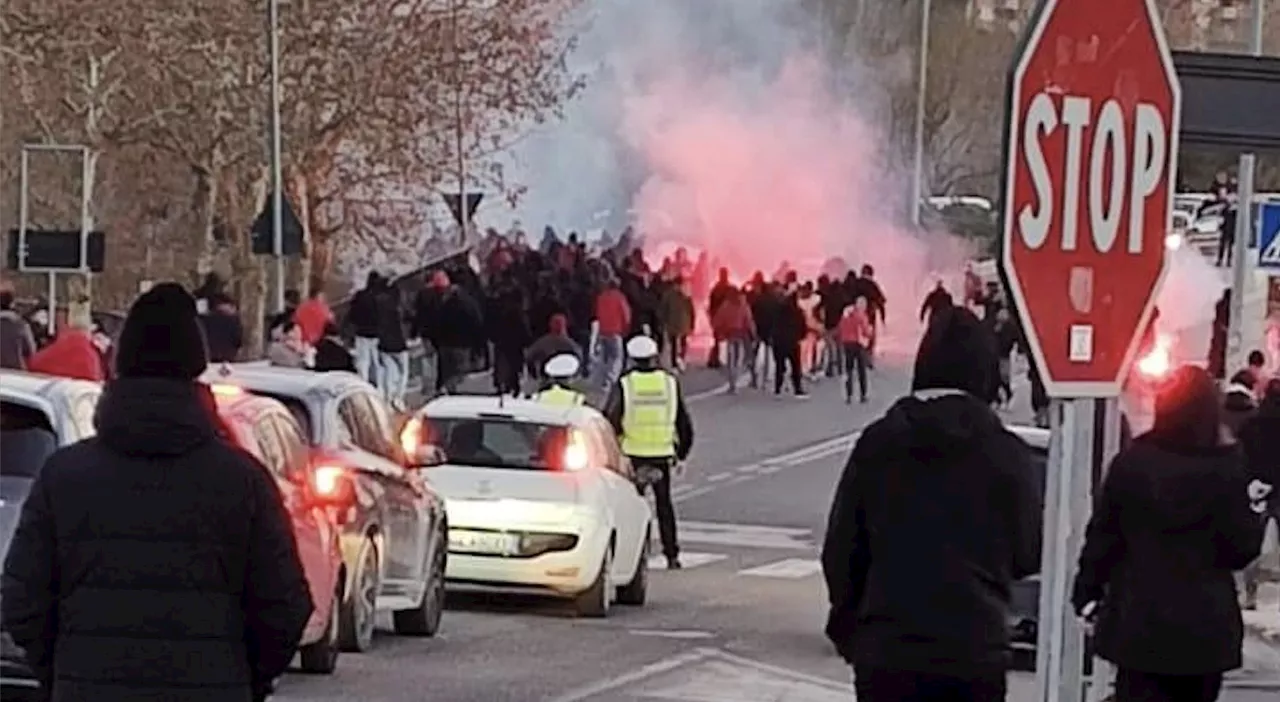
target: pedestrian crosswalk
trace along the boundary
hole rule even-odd
[[[734,576],[775,579],[797,580],[818,576],[821,572],[821,564],[817,556],[818,549],[812,529],[691,521],[679,525],[679,539],[682,546],[680,559],[683,569],[714,568],[732,571]],[[656,554],[649,561],[650,570],[667,570],[666,558]],[[660,546],[655,540],[652,553],[660,554]]]

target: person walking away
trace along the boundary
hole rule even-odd
[[[718,271],[717,278],[708,295],[707,319],[714,320],[721,306],[735,287],[729,282],[729,270],[722,266]],[[724,340],[714,336],[713,345],[708,358],[707,368],[718,368],[721,364],[722,344]]]
[[[680,569],[675,509],[671,498],[671,476],[678,463],[686,460],[693,446],[694,428],[676,377],[659,367],[659,351],[655,342],[647,336],[635,336],[627,342],[627,352],[634,364],[633,368],[622,376],[609,393],[603,412],[620,439],[622,453],[629,458],[644,487],[653,486],[661,542],[668,569]]]
[[[296,311],[301,303],[301,293],[295,289],[289,289],[284,292],[284,308],[268,318],[266,327],[267,335],[266,339],[268,343],[275,340],[282,334],[285,322],[294,320]],[[227,295],[223,290],[223,286],[220,281],[216,286],[212,286],[203,298],[204,304],[200,314],[206,314],[214,308],[217,299]]]
[[[103,382],[106,377],[101,355],[89,332],[93,324],[88,314],[72,316],[50,344],[33,354],[27,361],[27,368],[30,372],[97,382]]]
[[[789,373],[794,394],[798,398],[809,397],[802,384],[801,343],[809,329],[803,313],[798,303],[796,290],[790,286],[779,300],[776,317],[773,323],[773,337],[770,342],[775,366],[774,387],[775,395],[781,395],[785,374]]]
[[[532,340],[523,296],[516,282],[504,274],[491,298],[490,309],[484,317],[494,349],[493,377],[495,390],[501,395],[518,395],[521,390],[522,370],[525,350]]]
[[[383,285],[382,275],[375,271],[370,271],[367,276],[365,286],[353,296],[347,314],[345,322],[354,336],[354,359],[357,374],[370,384],[376,384],[378,379],[378,359],[377,355],[379,324],[379,298]]]
[[[860,434],[839,480],[831,509],[821,558],[830,604],[826,633],[842,657],[854,667],[858,702],[901,702],[905,700],[969,700],[994,702],[1005,699],[1011,583],[1037,571],[1040,565],[1042,509],[1030,448],[1006,429],[991,407],[995,360],[994,339],[970,311],[956,307],[940,311],[923,336],[915,360],[910,392]]]
[[[314,347],[324,335],[325,326],[334,320],[334,315],[328,304],[323,290],[318,286],[311,290],[308,299],[300,304],[294,313],[293,318],[301,328],[303,338],[306,343]]]
[[[805,326],[805,332],[801,342],[801,352],[802,374],[812,381],[818,380],[819,375],[820,345],[823,330],[818,310],[819,299],[815,293],[812,283],[806,282],[800,287],[797,297],[797,303],[801,311]]]
[[[594,350],[597,356],[596,366],[600,374],[598,387],[602,389],[611,388],[621,374],[624,361],[624,339],[631,327],[632,321],[631,309],[626,297],[619,288],[617,278],[611,273],[607,273],[603,281],[603,286],[595,301],[593,326]]]
[[[842,354],[843,347],[840,341],[838,329],[846,308],[851,304],[838,280],[833,281],[824,276],[819,281],[818,292],[820,299],[818,309],[823,331],[824,369],[827,377],[835,377],[841,373],[844,366]]]
[[[922,323],[927,323],[928,321],[937,310],[953,306],[953,299],[950,293],[946,290],[942,281],[938,280],[935,286],[923,300],[920,310],[919,318]]]
[[[765,280],[762,272],[757,271],[752,279],[748,300],[756,330],[756,335],[748,354],[748,362],[753,370],[760,364],[758,377],[753,371],[751,388],[755,388],[768,381],[772,350],[771,343],[779,306],[779,301],[776,288]]]
[[[281,330],[281,336],[268,346],[267,357],[270,365],[279,367],[301,369],[310,368],[313,350],[303,342],[301,330],[297,323],[290,320],[285,322]]]
[[[210,297],[207,311],[199,316],[208,347],[208,355],[212,363],[231,363],[237,361],[244,344],[244,329],[234,299],[223,293],[215,293]]]
[[[537,339],[526,351],[526,369],[539,385],[546,381],[543,374],[546,363],[553,357],[563,354],[570,354],[580,358],[583,350],[568,335],[568,321],[564,314],[554,314],[550,319],[547,333]]]
[[[586,396],[569,385],[582,368],[577,356],[566,353],[554,356],[546,362],[543,368],[545,383],[539,392],[534,395],[534,400],[541,403],[556,406],[569,407],[580,406],[586,404]]]
[[[1117,666],[1115,702],[1214,702],[1221,691],[1223,674],[1242,665],[1243,628],[1232,572],[1244,568],[1259,555],[1263,526],[1250,506],[1249,479],[1240,452],[1223,429],[1218,389],[1209,374],[1199,367],[1182,366],[1156,391],[1153,429],[1137,437],[1113,459],[1103,479],[1097,503],[1088,524],[1071,595],[1072,605],[1080,617],[1094,622],[1094,644],[1097,655]]]
[[[1244,423],[1254,415],[1258,408],[1255,386],[1257,382],[1256,377],[1246,371],[1240,371],[1233,376],[1223,394],[1222,404],[1223,408],[1222,418],[1224,426],[1231,432],[1232,436],[1237,436],[1240,429]]]
[[[0,368],[23,370],[27,369],[27,361],[36,351],[36,343],[30,327],[24,319],[13,309],[15,300],[13,291],[6,287],[0,290]]]
[[[396,288],[386,285],[380,294],[378,304],[378,362],[379,374],[378,385],[388,405],[395,411],[403,411],[406,407],[406,398],[409,374],[409,357],[407,336],[405,330],[405,317]]]
[[[865,298],[859,298],[853,305],[847,308],[837,329],[839,342],[842,348],[843,368],[846,404],[852,404],[855,374],[858,386],[860,402],[865,403],[868,398],[868,385],[866,367],[867,345],[871,337],[872,331]]]
[[[356,368],[353,355],[346,347],[340,335],[340,331],[335,323],[331,322],[324,328],[324,334],[315,346],[315,359],[314,370],[318,372],[339,371],[356,372]]]
[[[730,288],[717,307],[715,316],[710,319],[715,337],[721,340],[724,346],[723,359],[723,370],[728,383],[728,392],[733,395],[737,390],[737,383],[745,364],[749,369],[752,386],[756,385],[756,369],[749,356],[756,333],[751,311],[744,294],[736,288]]]
[[[1264,529],[1272,529],[1275,534],[1280,535],[1280,460],[1276,460],[1280,453],[1280,379],[1272,379],[1267,383],[1262,400],[1256,413],[1243,423],[1236,435],[1244,453],[1246,470],[1250,479],[1270,488],[1270,493],[1264,496]],[[1263,577],[1263,560],[1267,557],[1275,558],[1280,544],[1264,542],[1263,556],[1253,561],[1242,573],[1242,605],[1245,609],[1256,610],[1258,590]]]
[[[883,292],[874,278],[874,268],[868,264],[864,264],[861,268],[861,274],[854,283],[855,293],[854,298],[863,297],[867,299],[870,320],[872,324],[873,332],[868,348],[868,368],[874,368],[876,344],[880,327],[886,323],[886,311],[887,301]]]
[[[264,701],[291,660],[313,606],[282,496],[264,464],[231,443],[215,412],[215,401],[209,387],[197,381],[208,363],[194,298],[175,283],[160,283],[138,298],[129,311],[118,341],[117,378],[107,384],[95,414],[96,436],[61,449],[47,459],[25,500],[4,565],[0,596],[0,625],[24,651],[46,698],[61,701],[181,700],[185,702]]]
[[[470,352],[478,338],[483,338],[483,319],[477,302],[464,290],[453,282],[445,271],[436,271],[431,277],[429,294],[420,296],[415,315],[415,327],[436,349],[436,393],[455,394],[466,372]]]
[[[1269,374],[1266,367],[1267,366],[1266,355],[1261,350],[1255,349],[1247,354],[1246,367],[1242,372],[1247,375],[1247,380],[1244,384],[1253,389],[1256,399],[1260,400],[1264,394],[1269,380]]]
[[[663,327],[662,333],[666,340],[665,345],[669,353],[670,367],[678,371],[684,371],[688,337],[693,332],[695,309],[693,302],[689,294],[687,282],[682,277],[677,277],[662,286],[660,293],[658,318]]]
[[[1007,309],[1002,309],[997,313],[994,331],[997,347],[999,375],[999,392],[998,403],[1004,407],[1013,401],[1012,375],[1012,362],[1014,353],[1018,346],[1020,337],[1017,325],[1013,321]]]

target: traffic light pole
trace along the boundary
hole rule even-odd
[[[44,273],[47,277],[47,303],[48,317],[47,328],[50,334],[56,333],[57,303],[57,270],[30,268],[26,266],[28,248],[27,233],[30,228],[30,174],[31,158],[34,153],[78,153],[81,157],[81,168],[80,245],[79,270],[84,276],[87,284],[91,277],[88,256],[88,239],[93,226],[91,219],[91,197],[90,182],[93,176],[92,154],[88,146],[80,145],[50,144],[23,144],[20,153],[20,164],[18,242],[18,268],[19,272]]]
[[[1236,224],[1232,252],[1231,302],[1230,306],[1225,373],[1228,378],[1245,365],[1247,351],[1245,329],[1248,324],[1245,318],[1245,304],[1248,290],[1253,277],[1253,262],[1250,258],[1250,238],[1254,230],[1253,203],[1256,158],[1254,152],[1245,152],[1239,156]],[[1249,52],[1251,56],[1260,57],[1263,51],[1263,35],[1266,6],[1265,0],[1253,0],[1250,47]]]
[[[283,236],[283,221],[281,107],[279,27],[280,0],[269,0],[269,32],[271,84],[271,139],[272,229],[275,276],[275,313],[285,310],[285,262]]]

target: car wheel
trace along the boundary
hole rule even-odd
[[[351,594],[344,601],[340,611],[339,638],[342,650],[352,652],[363,652],[371,649],[376,618],[376,601],[380,586],[377,549],[372,539],[368,539],[363,546],[354,577]]]
[[[641,606],[645,604],[647,598],[648,566],[650,547],[649,543],[650,539],[648,533],[646,533],[634,575],[630,582],[618,588],[617,593],[617,602],[622,605]]]
[[[439,538],[432,559],[424,592],[419,606],[413,609],[393,612],[393,620],[395,632],[400,635],[432,637],[438,632],[443,614],[445,598],[445,578],[447,551],[447,538]]]
[[[614,554],[614,549],[612,542],[607,548],[596,579],[588,589],[576,597],[575,602],[576,611],[582,616],[594,618],[607,618],[615,591],[611,574]]]
[[[321,640],[303,647],[299,650],[301,670],[305,673],[328,675],[335,671],[340,650],[339,639],[339,615],[338,610],[342,597],[342,586],[339,582],[330,607],[325,634]]]

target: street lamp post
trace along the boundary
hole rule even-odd
[[[271,148],[272,228],[275,271],[275,292],[276,312],[283,311],[285,307],[285,260],[283,248],[283,205],[281,123],[280,51],[279,30],[280,0],[269,0],[270,88],[271,100],[270,136]]]
[[[911,197],[911,222],[918,227],[921,223],[921,206],[924,196],[924,130],[927,90],[927,66],[932,0],[922,0],[915,115],[913,144],[914,150]]]

